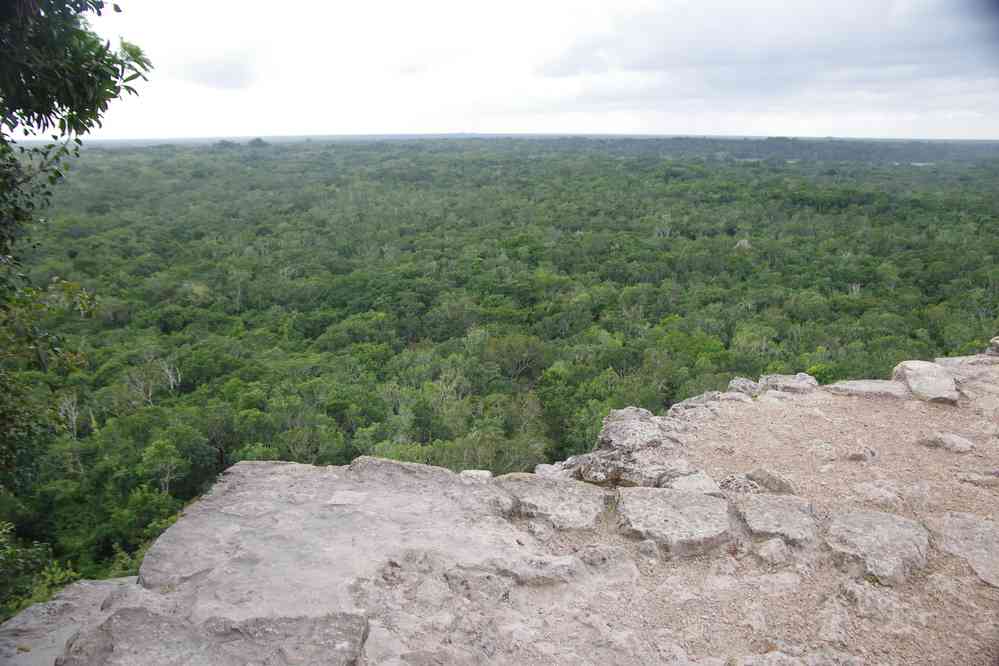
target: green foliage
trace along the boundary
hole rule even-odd
[[[339,465],[365,454],[504,474],[590,450],[607,411],[633,404],[659,412],[702,391],[722,388],[735,375],[809,371],[822,381],[885,376],[899,360],[975,351],[999,330],[998,162],[983,160],[981,144],[939,144],[932,159],[924,144],[674,140],[493,140],[227,144],[87,149],[54,200],[52,219],[24,260],[42,305],[11,313],[22,352],[32,331],[51,332],[50,353],[6,353],[0,362],[0,428],[9,426],[0,450],[0,519],[16,523],[18,549],[49,542],[52,551],[19,574],[15,597],[25,599],[50,559],[83,576],[124,575],[137,569],[145,546],[230,465],[240,461],[277,460]],[[888,158],[911,154],[940,161],[932,168],[891,164]],[[762,164],[712,156],[726,151],[741,159],[760,153],[775,159]],[[813,155],[859,157],[848,161],[814,161]],[[91,304],[81,312],[74,293]]]
[[[123,41],[118,50],[113,50],[95,33],[90,30],[85,20],[86,13],[100,14],[107,4],[102,0],[40,0],[6,2],[0,9],[0,42],[5,56],[0,61],[0,278],[6,280],[3,291],[10,289],[8,269],[13,267],[13,244],[51,195],[51,187],[64,176],[63,158],[78,151],[79,136],[98,126],[111,101],[126,93],[135,94],[131,83],[145,76],[151,65],[138,47]],[[50,134],[53,141],[41,147],[18,147],[10,135],[20,129],[27,136]]]

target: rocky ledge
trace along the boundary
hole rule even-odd
[[[663,417],[632,407],[608,415],[594,451],[529,473],[497,477],[365,457],[345,467],[315,467],[290,463],[236,464],[151,547],[137,578],[80,582],[0,626],[0,661],[12,664],[697,664],[719,666],[999,664],[999,338],[984,355],[899,364],[891,380],[843,382],[822,388],[808,375],[736,379],[726,392],[709,393],[676,405]]]

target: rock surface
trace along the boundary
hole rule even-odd
[[[817,527],[810,501],[792,496],[777,496],[757,494],[741,497],[737,504],[738,510],[745,522],[751,535],[764,538],[778,537],[791,545],[801,545],[814,542],[817,535]]]
[[[874,577],[879,583],[886,585],[901,585],[911,573],[925,566],[928,547],[928,533],[919,523],[890,514],[878,512],[853,512],[836,516],[830,524],[826,540],[832,551],[848,561],[857,560],[863,565],[863,574]]]
[[[628,488],[621,490],[618,508],[621,524],[626,533],[645,539],[649,539],[663,546],[670,556],[681,557],[707,552],[731,540],[731,527],[726,500],[694,492],[647,488]]]
[[[893,372],[893,380],[904,383],[916,398],[930,402],[949,404],[957,404],[959,396],[953,376],[941,365],[925,361],[905,361],[896,366]]]
[[[790,375],[734,380],[726,393],[710,392],[674,406],[665,417],[632,407],[609,414],[593,451],[528,473],[496,477],[480,470],[457,474],[438,468],[361,457],[344,468],[269,462],[236,464],[158,540],[145,557],[138,578],[80,582],[0,626],[0,663],[9,664],[252,664],[536,664],[827,665],[995,664],[999,655],[999,361],[985,354],[900,365],[895,380],[843,382],[819,391],[808,376]],[[975,448],[957,457],[963,446],[914,447],[933,434],[958,434]]]
[[[940,548],[945,551],[965,560],[978,576],[986,583],[999,589],[999,527],[991,521],[985,520],[973,514],[952,512],[930,517],[928,523]]]
[[[925,438],[919,441],[919,444],[932,448],[940,448],[955,453],[969,453],[975,449],[975,445],[968,439],[952,433],[936,433],[931,437]]]
[[[869,398],[886,397],[905,399],[911,396],[907,385],[899,381],[877,380],[851,380],[837,382],[823,388],[834,394]]]

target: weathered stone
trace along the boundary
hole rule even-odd
[[[714,404],[718,402],[721,394],[716,391],[710,391],[703,394],[693,397],[672,405],[667,413],[668,417],[676,419],[695,420],[713,414],[715,409]]]
[[[935,543],[940,549],[965,560],[982,581],[999,589],[999,526],[974,514],[955,512],[931,515],[926,522],[933,534]]]
[[[541,477],[559,480],[568,480],[578,478],[572,470],[566,468],[563,463],[557,463],[555,464],[539,464],[535,466],[534,473]]]
[[[898,398],[902,399],[910,397],[910,392],[906,385],[900,381],[877,380],[850,380],[837,382],[824,387],[825,390],[836,395],[853,396],[865,398]]]
[[[730,659],[724,662],[724,666],[863,666],[865,662],[861,658],[829,650],[825,650],[806,654],[794,655],[779,651],[774,651],[764,654]]]
[[[786,375],[774,374],[762,376],[759,381],[760,385],[766,389],[774,390],[787,393],[808,393],[816,389],[818,385],[817,380],[812,376],[806,373],[798,373],[794,375]]]
[[[902,611],[902,605],[896,593],[885,587],[873,585],[865,581],[855,581],[851,580],[843,583],[840,588],[841,596],[853,606],[857,615],[861,617],[887,622]]]
[[[660,447],[679,448],[680,444],[675,435],[676,429],[670,426],[668,420],[654,415],[647,410],[635,407],[629,407],[619,410],[612,410],[604,420],[598,439],[597,448],[631,451],[655,446]]]
[[[129,666],[135,664],[216,664],[230,666],[252,663],[290,663],[319,666],[325,664],[348,666],[359,662],[368,631],[368,621],[363,614],[339,613],[314,618],[300,617],[256,618],[240,621],[211,618],[198,630],[180,618],[159,615],[145,608],[127,607],[115,612],[103,623],[91,631],[81,633],[68,642],[65,656],[59,660],[60,666],[86,666],[97,664]]]
[[[990,341],[988,349],[986,350],[986,354],[995,356],[999,356],[999,336],[993,337]]]
[[[778,537],[793,545],[800,545],[813,542],[816,538],[816,526],[811,503],[804,499],[786,495],[778,496],[762,494],[750,494],[739,498],[735,503],[738,511],[744,520],[751,534],[760,537]]]
[[[719,485],[725,491],[735,493],[757,493],[762,491],[761,487],[756,482],[751,480],[744,474],[730,474],[722,479]]]
[[[959,481],[984,488],[999,488],[999,470],[983,473],[967,473],[959,476]]]
[[[51,665],[64,651],[67,641],[80,631],[86,631],[104,622],[112,612],[102,608],[104,601],[116,591],[126,588],[138,588],[135,577],[95,581],[80,581],[65,588],[50,601],[32,606],[0,626],[0,663],[15,666]]]
[[[884,509],[894,509],[900,504],[901,500],[900,490],[896,482],[879,480],[880,481],[862,482],[852,485],[851,489],[861,500],[872,503]]]
[[[621,490],[618,508],[621,525],[625,532],[646,539],[651,539],[662,545],[670,555],[679,557],[706,552],[726,543],[732,538],[728,514],[728,504],[725,500],[704,494],[654,488],[626,488]]]
[[[931,362],[914,360],[901,362],[893,370],[893,380],[902,382],[906,385],[913,396],[921,400],[937,403],[956,404],[959,396],[953,377],[944,367]]]
[[[830,524],[826,540],[830,548],[847,564],[857,563],[861,565],[861,573],[875,577],[882,585],[900,585],[912,572],[925,566],[928,543],[928,535],[925,529],[916,522],[890,514],[878,512],[855,512],[836,515]]]
[[[674,490],[688,492],[697,492],[712,495],[721,496],[722,491],[718,484],[708,475],[702,471],[698,471],[691,474],[670,478],[661,486]]]
[[[513,511],[524,517],[546,519],[557,529],[593,529],[605,505],[604,492],[594,485],[573,481],[561,481],[539,477],[534,474],[506,474],[495,479],[494,483],[512,495],[516,501]]]
[[[729,382],[728,387],[728,392],[736,392],[745,394],[751,397],[755,397],[762,393],[765,388],[759,383],[746,378],[740,377],[736,377]]]
[[[846,460],[854,462],[868,462],[874,460],[877,456],[877,451],[868,446],[860,445],[845,452],[843,458]]]
[[[837,645],[846,645],[848,638],[849,615],[836,597],[829,598],[818,612],[816,618],[818,625],[818,636],[821,641]]]
[[[933,436],[922,439],[918,442],[920,445],[932,448],[942,448],[948,451],[959,454],[968,453],[974,450],[975,446],[972,442],[961,436],[951,433],[935,433]]]
[[[767,468],[757,467],[745,475],[749,480],[753,481],[761,487],[774,493],[794,495],[796,491],[790,480],[776,472]]]
[[[660,464],[651,465],[636,460],[629,452],[598,452],[577,457],[572,463],[572,469],[578,479],[594,484],[612,486],[641,486],[656,487],[673,478],[690,474],[695,471],[684,458],[675,458]]]
[[[722,392],[718,397],[719,401],[726,402],[739,402],[752,404],[753,400],[747,393],[735,391]]]
[[[791,558],[791,553],[783,539],[779,538],[771,538],[757,545],[755,549],[756,555],[764,562],[772,566],[780,566],[788,563]]]
[[[767,389],[763,393],[759,398],[760,402],[771,404],[780,404],[796,399],[797,394],[791,392],[774,389]]]
[[[493,477],[492,472],[488,470],[464,470],[459,473],[460,477],[475,481],[487,481]]]

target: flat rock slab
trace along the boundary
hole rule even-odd
[[[846,562],[860,562],[863,574],[874,576],[882,585],[900,585],[910,573],[925,566],[928,546],[928,533],[919,523],[891,514],[876,512],[853,512],[835,516],[829,526],[826,541],[830,548]]]
[[[893,373],[893,380],[904,383],[915,398],[930,402],[948,404],[956,404],[959,396],[954,379],[950,372],[942,366],[926,361],[911,360],[902,362],[895,367]]]
[[[792,495],[796,492],[793,483],[785,476],[768,468],[758,467],[746,474],[746,478],[756,483],[762,488],[774,493]]]
[[[808,393],[814,390],[818,387],[818,382],[814,377],[805,373],[798,373],[795,375],[787,375],[773,374],[760,377],[759,383],[763,388],[788,393]]]
[[[896,398],[903,399],[911,397],[909,389],[904,382],[884,380],[851,380],[838,382],[825,386],[825,390],[836,395],[853,396],[867,398]]]
[[[700,493],[654,488],[625,488],[620,491],[618,511],[622,528],[631,535],[652,540],[664,547],[670,555],[680,557],[707,552],[730,541],[732,537],[727,500]]]
[[[750,494],[741,496],[736,503],[736,508],[745,521],[751,534],[758,537],[778,537],[793,545],[802,545],[816,541],[816,524],[811,503],[806,499],[785,495]]]
[[[975,444],[961,436],[951,433],[935,433],[933,436],[920,440],[918,444],[931,448],[941,448],[948,451],[961,454],[972,452],[975,448]]]
[[[564,481],[541,477],[532,474],[514,473],[495,478],[494,484],[512,495],[515,499],[514,512],[524,517],[545,519],[551,523],[554,528],[562,530],[594,528],[605,507],[605,492],[595,485],[575,481]]]
[[[112,613],[101,610],[102,603],[111,595],[122,589],[137,587],[135,577],[95,581],[81,581],[66,587],[50,601],[32,606],[0,626],[0,663],[11,666],[51,666],[63,652],[67,642],[76,632],[103,622]]]
[[[966,561],[982,581],[993,587],[999,588],[999,527],[994,523],[974,514],[955,512],[933,515],[927,519],[927,523],[933,534],[935,542],[939,548]]]
[[[598,448],[631,451],[651,447],[678,447],[678,441],[675,436],[676,429],[670,427],[670,420],[656,416],[647,410],[635,407],[628,407],[620,410],[612,410],[604,420],[603,425],[598,437]]]
[[[670,478],[663,483],[663,487],[678,491],[702,493],[722,497],[722,490],[716,481],[703,471],[697,471],[687,475]]]

